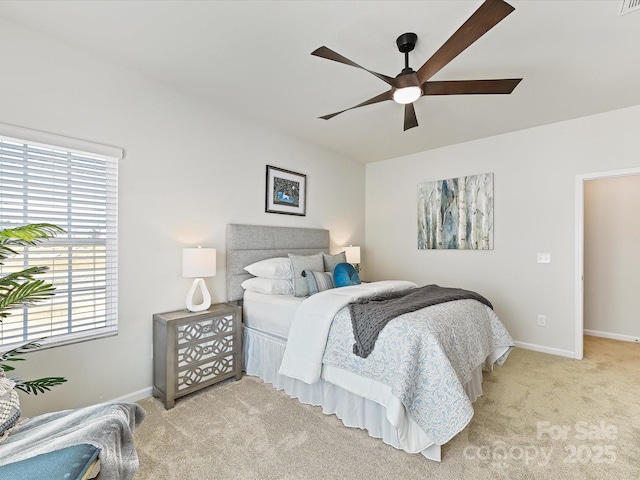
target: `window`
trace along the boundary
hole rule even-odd
[[[14,308],[0,324],[0,347],[37,340],[43,345],[56,345],[117,334],[117,164],[123,150],[0,124],[0,229],[35,223],[53,223],[67,232],[38,245],[19,249],[19,255],[6,259],[0,271],[4,274],[38,265],[46,265],[50,269],[40,277],[52,283],[56,289],[53,296],[46,300],[27,307]]]

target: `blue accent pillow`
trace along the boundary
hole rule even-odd
[[[90,444],[80,444],[40,455],[6,465],[0,467],[0,480],[40,480],[44,478],[51,480],[63,480],[82,479],[100,453],[100,449]]]
[[[341,287],[361,284],[359,276],[352,264],[346,263],[340,263],[335,267],[334,272],[334,283],[336,287]]]

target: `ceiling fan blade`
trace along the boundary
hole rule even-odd
[[[327,115],[319,117],[320,118],[327,120],[337,115],[350,110],[360,107],[377,103],[388,100],[392,100],[391,90],[388,91],[381,94],[371,98],[359,104],[341,111],[337,112]]]
[[[427,82],[422,85],[423,95],[453,95],[476,94],[510,94],[522,79],[497,79],[495,80],[473,80],[451,81],[437,81]]]
[[[512,12],[515,8],[501,0],[486,0],[462,26],[458,29],[422,67],[418,70],[417,74],[420,84],[423,84],[458,55]]]
[[[405,104],[404,117],[404,131],[414,127],[418,127],[418,124],[413,103]]]
[[[366,71],[372,74],[382,80],[386,83],[392,86],[394,85],[394,79],[385,75],[369,70],[353,62],[345,57],[326,47],[322,46],[317,49],[311,53],[312,55],[327,59],[341,63],[361,69]]]

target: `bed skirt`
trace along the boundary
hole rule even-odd
[[[351,392],[322,378],[316,384],[309,384],[277,373],[285,351],[286,340],[263,332],[245,327],[243,331],[244,369],[248,375],[256,376],[303,403],[321,407],[324,414],[334,414],[348,427],[366,429],[369,435],[397,448],[412,453],[420,453],[428,459],[436,461],[441,461],[441,446],[433,443],[412,419],[404,411],[404,407],[396,397],[392,397],[392,405],[385,405]],[[473,373],[473,378],[465,385],[465,389],[472,402],[482,394],[482,364]]]

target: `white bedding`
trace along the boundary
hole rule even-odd
[[[323,370],[322,378],[312,385],[277,373],[287,344],[285,339],[245,327],[243,344],[246,375],[256,376],[303,403],[320,406],[325,414],[334,414],[348,427],[358,428],[367,430],[368,434],[396,448],[412,453],[420,453],[430,460],[441,461],[441,446],[435,444],[406,413],[400,401],[391,394],[390,388],[379,383],[330,366]],[[470,398],[474,399],[481,394],[482,372],[480,367],[473,380],[467,386]]]
[[[358,299],[376,294],[393,291],[399,291],[417,287],[414,282],[389,280],[327,290],[307,298],[300,306],[296,312],[293,323],[289,331],[288,344],[279,373],[312,384],[320,378],[322,366],[322,356],[324,352],[332,319],[345,305]]]
[[[385,442],[411,453],[420,452],[428,458],[439,461],[440,449],[425,433],[409,415],[404,404],[392,391],[391,387],[373,379],[353,373],[337,366],[322,364],[322,358],[333,316],[349,302],[361,297],[393,290],[402,290],[415,287],[415,283],[400,281],[386,281],[341,288],[319,293],[302,301],[293,297],[281,301],[270,296],[245,292],[245,323],[249,328],[245,333],[245,362],[247,374],[259,376],[265,381],[306,403],[322,405],[324,413],[335,413],[348,426],[355,426],[368,429],[371,435],[383,438]],[[472,372],[471,378],[463,387],[470,401],[474,401],[482,392],[482,364]],[[367,404],[366,410],[371,413],[358,415],[353,409],[355,398]],[[277,335],[281,341],[268,335],[253,333],[255,329]],[[268,318],[269,312],[277,314],[279,310],[280,319]],[[492,363],[503,351],[486,360]],[[295,316],[291,316],[295,304]]]
[[[243,319],[244,323],[247,327],[276,335],[286,339],[289,333],[289,329],[294,317],[295,312],[305,299],[290,295],[270,295],[249,291],[245,291],[243,305]]]

